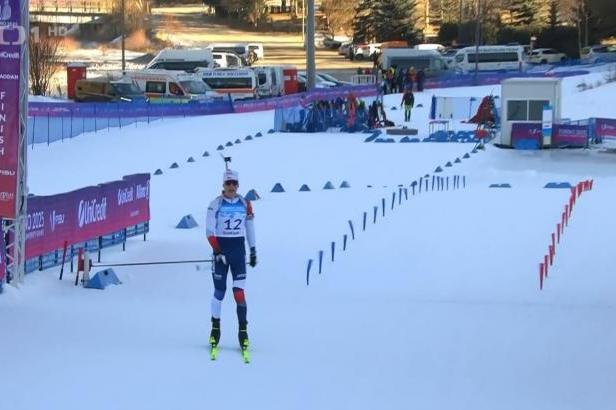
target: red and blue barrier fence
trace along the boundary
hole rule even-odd
[[[69,192],[50,196],[32,196],[28,198],[28,208],[26,220],[26,240],[25,244],[26,266],[26,273],[55,266],[61,263],[64,250],[70,248],[70,260],[80,247],[92,252],[117,244],[124,243],[128,237],[145,234],[149,231],[150,211],[149,207],[150,189],[150,174],[127,175],[121,180],[84,188]]]

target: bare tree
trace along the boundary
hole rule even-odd
[[[355,13],[355,8],[358,4],[358,0],[323,0],[321,6],[322,9],[327,19],[329,27],[334,34],[342,32],[347,35],[352,34],[353,26],[353,20]]]
[[[28,42],[29,52],[29,69],[31,89],[33,95],[46,95],[49,91],[51,78],[58,70],[62,63],[62,56],[60,50],[61,38],[57,37],[41,37],[31,36]]]

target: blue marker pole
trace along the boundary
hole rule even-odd
[[[324,252],[321,250],[319,252],[319,274],[323,273],[322,272],[322,264],[323,256]]]
[[[355,239],[355,237],[353,224],[351,220],[348,221],[351,232],[351,236],[354,241]]]
[[[335,243],[333,240],[331,243],[331,261],[334,262],[335,260]]]
[[[307,267],[306,280],[307,286],[309,286],[310,272],[312,266],[313,260],[309,258]]]
[[[391,210],[395,209],[394,208],[396,196],[396,193],[394,192],[392,193]]]
[[[374,213],[373,211],[373,224],[377,223],[376,222],[378,208],[379,207],[375,206],[373,208]]]
[[[382,198],[382,217],[385,217],[385,210],[386,202],[385,198]]]
[[[367,212],[364,212],[363,215],[363,229],[361,230],[365,231],[366,227]]]
[[[345,233],[343,236],[343,251],[346,251],[347,243],[347,236]]]

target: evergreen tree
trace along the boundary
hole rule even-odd
[[[548,21],[547,21],[550,28],[553,29],[561,24],[559,14],[559,1],[557,0],[550,0],[549,5]]]
[[[405,40],[413,42],[417,38],[414,30],[415,22],[413,18],[413,12],[417,4],[417,0],[381,0],[375,10],[375,32],[378,41]]]
[[[378,3],[378,0],[360,0],[355,10],[355,15],[353,21],[354,41],[357,43],[361,43],[370,42],[375,36],[375,9]]]
[[[509,7],[512,16],[513,24],[519,26],[526,26],[530,25],[535,21],[535,17],[538,12],[538,8],[535,0],[511,0]]]

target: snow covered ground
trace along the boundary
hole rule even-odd
[[[363,144],[364,134],[265,134],[274,121],[272,112],[170,120],[89,135],[29,150],[29,187],[35,194],[52,194],[160,168],[165,174],[151,177],[151,232],[146,243],[133,238],[123,253],[120,248],[104,249],[104,263],[208,258],[204,229],[206,205],[219,191],[223,165],[215,146],[262,131],[264,136],[226,149],[240,175],[241,192],[253,188],[263,196],[255,206],[259,266],[249,271],[247,294],[252,363],[243,365],[237,346],[235,308],[229,293],[223,304],[221,352],[216,363],[208,358],[209,306],[213,288],[208,264],[115,268],[124,284],[101,291],[75,288],[70,281],[57,281],[58,269],[31,274],[20,288],[9,287],[0,297],[0,409],[342,409],[612,409],[616,401],[613,345],[616,286],[610,245],[616,241],[616,223],[612,208],[616,183],[616,158],[591,149],[527,152],[489,148],[445,170],[442,176],[465,175],[467,189],[416,194],[390,210],[391,193],[472,150],[471,144]],[[538,291],[538,267],[569,191],[542,189],[547,181],[577,181],[594,177],[595,187],[579,199],[543,291]],[[578,93],[576,86],[601,74],[563,80],[563,116],[576,119],[592,116],[616,117],[611,101],[614,84]],[[431,93],[418,94],[412,125],[425,134]],[[438,95],[480,96],[500,93],[499,86],[438,90]],[[306,264],[324,250],[323,274],[312,268],[310,286],[306,286]],[[201,227],[191,230],[173,229],[181,216],[193,213]],[[386,215],[372,224],[372,208],[387,199]],[[342,234],[350,235],[348,220],[353,221],[357,235],[342,252]],[[344,179],[352,185],[349,189],[321,190],[328,180],[338,187]],[[489,189],[490,183],[510,183],[512,189]],[[286,193],[269,193],[277,181],[285,187]],[[336,262],[330,262],[330,242],[336,241]],[[387,106],[399,105],[399,95],[386,97]],[[365,233],[361,228],[363,211],[370,215]],[[403,112],[387,111],[398,124]],[[297,192],[305,182],[313,191]],[[168,169],[176,161],[180,169]]]

